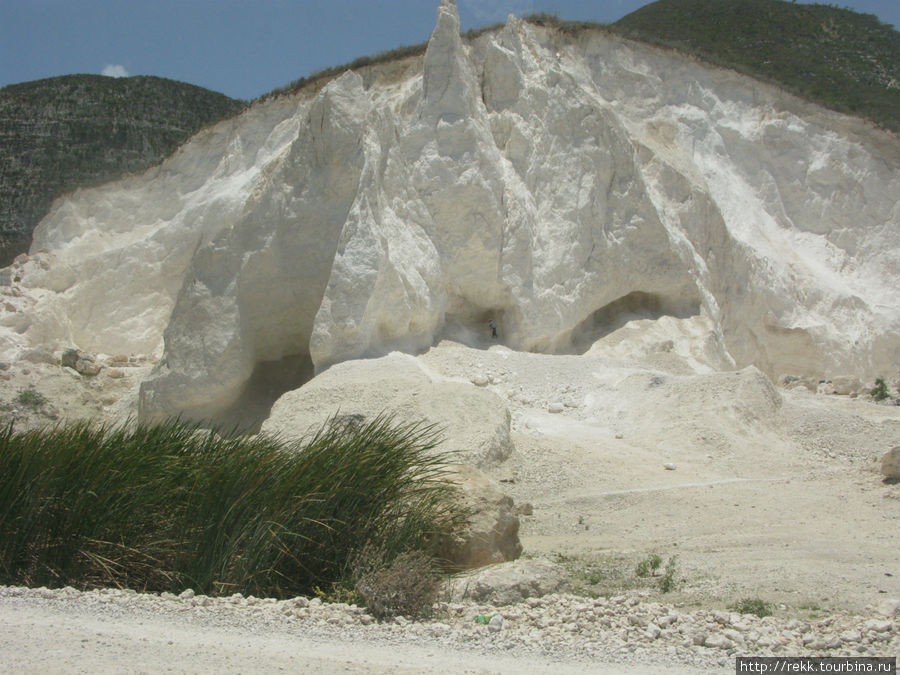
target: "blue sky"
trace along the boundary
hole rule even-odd
[[[426,41],[434,25],[438,0],[0,0],[0,86],[64,74],[156,75],[203,86],[237,98],[250,99],[317,70],[397,47]],[[611,22],[646,4],[649,0],[458,0],[463,30],[505,20],[508,13],[525,14],[536,11],[557,13],[561,18]],[[837,0],[836,4],[878,16],[883,21],[900,27],[900,0]]]

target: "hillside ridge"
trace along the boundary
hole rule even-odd
[[[15,255],[28,249],[33,229],[48,211],[53,200],[64,193],[144,170],[161,161],[203,127],[243,108],[242,102],[197,86],[152,76],[114,78],[98,75],[66,75],[6,86],[0,90],[0,265],[8,264]]]
[[[784,87],[789,91],[836,111],[863,117],[893,131],[900,131],[900,33],[874,16],[830,5],[792,3],[780,0],[657,0],[624,17],[610,26],[612,31],[622,36],[694,55],[706,61]]]

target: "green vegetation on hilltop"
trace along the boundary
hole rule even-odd
[[[15,255],[28,249],[33,229],[44,216],[55,198],[76,188],[95,185],[127,174],[143,170],[161,161],[202,127],[242,110],[244,103],[196,86],[156,77],[113,78],[96,75],[70,75],[12,85],[0,89],[0,266],[7,265]]]
[[[536,13],[523,17],[530,23],[554,29],[571,37],[593,30],[600,30],[690,54],[706,61],[783,87],[789,91],[836,111],[861,116],[894,131],[900,131],[900,33],[874,16],[828,5],[791,3],[784,0],[657,0],[611,24],[564,20],[553,14]],[[264,95],[260,99],[296,92],[311,84],[327,82],[346,71],[423,54],[428,46],[424,43],[387,51],[317,72]],[[503,26],[497,24],[469,31],[463,35],[469,40]]]
[[[444,480],[444,458],[434,452],[436,437],[432,428],[414,424],[399,425],[383,418],[355,426],[335,420],[305,443],[284,444],[263,436],[227,438],[180,423],[122,429],[96,428],[84,423],[25,433],[0,431],[0,584],[83,588],[116,586],[138,590],[179,592],[187,588],[209,595],[229,595],[236,592],[283,598],[353,582],[355,555],[364,550],[377,550],[386,565],[408,550],[431,554],[438,533],[452,531],[464,518],[453,498],[455,488]]]
[[[712,63],[781,85],[790,91],[834,110],[864,117],[894,131],[900,131],[900,33],[874,16],[828,5],[791,3],[780,0],[658,0],[630,14],[608,28],[622,36],[689,53]]]

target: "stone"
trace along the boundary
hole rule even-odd
[[[539,607],[542,597],[555,593],[561,593],[571,590],[568,574],[562,566],[547,560],[539,559],[521,559],[514,561],[491,565],[457,577],[451,583],[451,597],[456,601],[467,600],[497,606],[506,606],[525,601],[532,607]]]
[[[76,349],[66,349],[62,354],[60,360],[62,366],[69,367],[74,369],[76,364],[80,357],[80,352]]]
[[[866,630],[878,633],[883,633],[891,631],[893,626],[893,622],[889,620],[872,619],[865,622],[865,626]]]
[[[859,390],[862,386],[859,378],[851,376],[836,376],[832,378],[832,383],[835,394],[842,395],[849,395]]]
[[[492,617],[488,623],[488,630],[491,632],[498,632],[503,629],[504,621],[502,615],[497,614]]]
[[[564,405],[559,402],[552,402],[548,407],[548,412],[556,414],[564,412]]]
[[[301,438],[317,430],[334,416],[359,416],[360,420],[373,420],[382,413],[392,415],[399,421],[409,422],[420,421],[433,425],[442,432],[440,450],[449,454],[451,462],[479,466],[495,465],[508,458],[513,448],[510,433],[510,413],[505,401],[492,391],[461,382],[435,381],[426,373],[415,359],[405,354],[394,353],[381,358],[346,362],[334,366],[299,388],[285,394],[276,401],[267,420],[262,425],[262,431],[290,439]],[[352,398],[346,395],[347,390],[353,392]]]
[[[816,391],[818,394],[829,395],[835,394],[835,390],[832,381],[820,381],[817,386]]]
[[[474,467],[466,465],[454,465],[448,479],[458,486],[460,503],[470,513],[466,527],[461,530],[445,536],[439,541],[438,555],[449,562],[455,569],[469,569],[514,560],[521,555],[522,547],[518,537],[519,519],[512,499],[501,491],[499,484]]]
[[[862,640],[862,634],[857,630],[848,630],[843,632],[839,634],[840,639],[844,642],[853,643],[858,642]]]
[[[95,376],[100,372],[101,368],[95,361],[94,356],[80,350],[71,348],[65,350],[62,354],[60,361],[62,366],[72,368],[80,374],[86,376]]]
[[[900,616],[900,599],[893,598],[889,598],[878,603],[877,608],[878,613],[889,618]]]
[[[100,372],[101,368],[92,358],[79,358],[75,364],[75,370],[85,376],[95,376]]]
[[[731,648],[733,644],[724,634],[717,632],[713,632],[705,637],[703,644],[704,646],[723,650]]]
[[[665,470],[669,471],[673,471],[677,468],[675,464],[673,463],[666,463],[663,465]]]
[[[895,446],[881,457],[881,473],[886,479],[893,480],[900,480],[900,446]]]

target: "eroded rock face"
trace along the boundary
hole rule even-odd
[[[770,376],[838,372],[869,379],[900,361],[900,210],[900,140],[737,75],[597,32],[575,40],[517,20],[468,44],[460,40],[455,3],[442,2],[426,56],[409,77],[385,82],[348,72],[317,92],[255,105],[241,116],[203,132],[160,167],[121,182],[79,192],[57,203],[35,233],[34,255],[17,273],[32,303],[27,311],[1,318],[0,357],[10,359],[37,343],[57,349],[70,345],[98,354],[163,352],[159,365],[140,391],[140,416],[151,420],[175,414],[204,419],[233,407],[260,366],[288,358],[308,360],[315,373],[351,359],[421,351],[444,337],[475,345],[486,339],[489,319],[498,325],[498,340],[516,350],[580,352],[631,316],[701,318],[714,333],[703,359],[729,368],[753,365]]]

